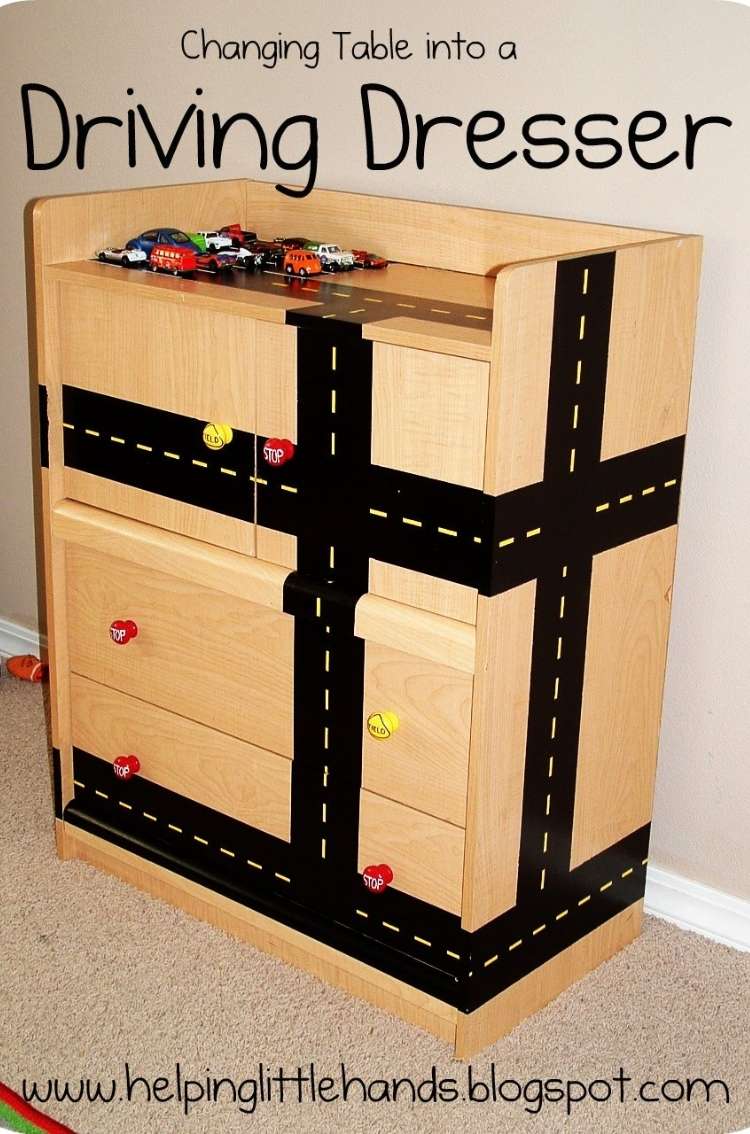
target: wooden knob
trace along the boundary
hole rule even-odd
[[[295,446],[290,440],[277,438],[269,438],[265,443],[263,447],[263,456],[267,463],[274,467],[279,467],[287,462],[294,456],[295,450]]]
[[[109,631],[111,640],[116,644],[121,645],[126,644],[138,635],[138,625],[132,620],[124,620],[118,619],[111,623]]]
[[[121,779],[128,780],[134,777],[140,770],[141,765],[137,756],[131,754],[129,755],[121,755],[116,758],[113,763],[113,769],[116,776]]]
[[[393,870],[386,864],[380,864],[378,865],[370,865],[365,868],[362,874],[362,879],[365,886],[371,893],[382,893],[393,880]]]
[[[228,424],[209,422],[204,428],[202,436],[204,443],[209,449],[218,450],[231,442],[233,438],[233,430]]]
[[[393,711],[383,711],[370,714],[367,719],[367,724],[368,732],[373,738],[383,740],[387,739],[398,729],[400,722],[398,717]]]

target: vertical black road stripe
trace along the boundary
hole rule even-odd
[[[614,252],[586,258],[561,261],[557,269],[544,471],[545,521],[541,534],[547,561],[537,578],[518,889],[522,893],[554,887],[557,879],[569,872],[577,757],[592,564],[590,530],[595,516],[590,499],[600,457],[614,273]]]
[[[299,899],[325,906],[336,915],[356,873],[362,752],[362,717],[365,643],[354,636],[354,610],[357,599],[368,590],[369,562],[365,537],[365,487],[370,461],[372,367],[372,345],[361,338],[361,326],[298,316],[297,345],[298,441],[295,475],[306,490],[298,515],[297,538],[298,568],[286,581],[284,609],[295,617],[294,748],[292,791],[292,845],[294,857],[306,867],[295,872],[295,892]]]

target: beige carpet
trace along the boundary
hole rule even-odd
[[[0,682],[0,756],[2,760],[2,1036],[0,1078],[18,1090],[24,1077],[45,1082],[51,1076],[80,1083],[81,1076],[121,1084],[126,1060],[136,1075],[174,1078],[178,1059],[186,1076],[229,1076],[237,1082],[257,1076],[258,1063],[291,1073],[314,1062],[317,1074],[337,1076],[342,1061],[351,1077],[425,1080],[435,1064],[439,1078],[455,1078],[463,1092],[467,1071],[442,1043],[81,864],[57,862],[53,852],[51,793],[47,774],[41,692],[2,675]],[[567,1122],[564,1104],[548,1101],[535,1117],[524,1111],[524,1102],[361,1102],[356,1089],[347,1103],[260,1103],[252,1117],[228,1102],[197,1104],[186,1119],[175,1102],[56,1103],[45,1108],[83,1134],[234,1134],[241,1131],[460,1131],[619,1132],[729,1132],[750,1126],[749,1043],[750,957],[648,918],[642,939],[472,1062],[475,1075],[486,1079],[494,1061],[498,1081],[558,1078],[584,1081],[611,1078],[622,1067],[634,1082],[626,1087],[626,1102],[580,1102]],[[632,1101],[637,1083],[690,1078],[724,1079],[732,1093],[729,1106],[718,1089],[711,1104]]]

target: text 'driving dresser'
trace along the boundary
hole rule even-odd
[[[239,180],[44,199],[33,206],[36,328],[57,842],[61,857],[80,857],[434,1032],[466,1056],[486,1045],[635,937],[640,923],[666,653],[701,244],[695,237],[323,191],[292,200],[268,185]],[[267,238],[293,232],[383,254],[390,267],[290,281],[281,274],[236,271],[179,278],[95,262],[93,253],[162,223],[195,231],[237,222]]]

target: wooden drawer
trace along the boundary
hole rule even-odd
[[[70,668],[79,674],[288,757],[292,752],[293,619],[281,611],[284,570],[226,551],[206,548],[195,541],[65,502],[56,509],[56,528],[66,536],[67,615]],[[132,619],[138,627],[138,636],[124,645],[115,644],[108,633],[111,622],[117,619]]]
[[[290,836],[291,761],[198,723],[124,694],[73,673],[71,682],[72,744],[111,763],[119,755],[136,755],[140,762],[139,777],[287,841]]]
[[[368,641],[365,647],[365,674],[363,752],[363,785],[367,789],[462,827],[465,823],[473,680],[472,675],[428,659]],[[367,727],[368,718],[383,711],[395,713],[400,721],[397,730],[385,739],[373,737]]]
[[[393,872],[393,887],[457,915],[461,913],[463,863],[465,833],[461,828],[363,789],[360,794],[360,814],[358,868],[361,872],[368,865],[388,864]]]

